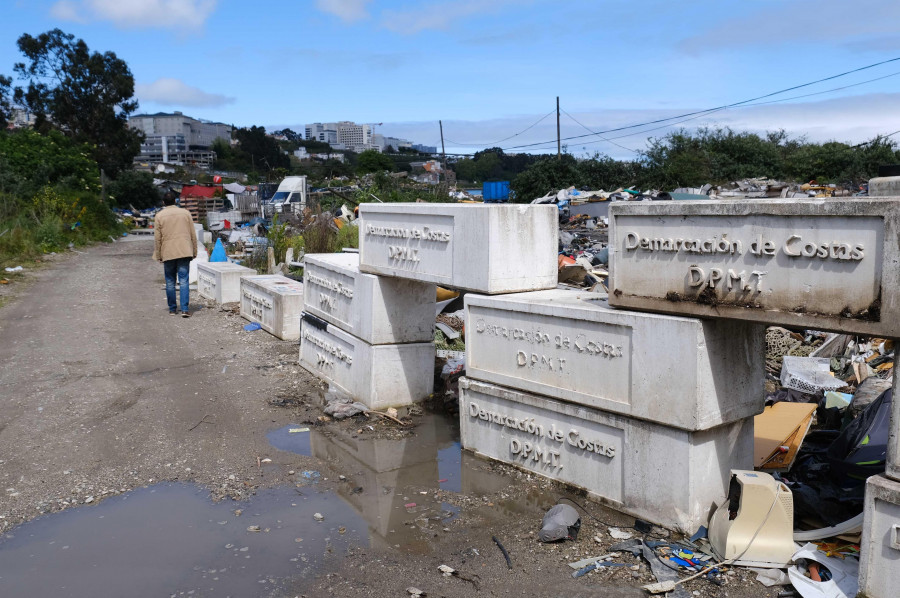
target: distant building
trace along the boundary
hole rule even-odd
[[[26,110],[19,108],[13,108],[12,113],[7,126],[10,129],[25,128],[32,128],[36,121],[36,116],[32,113]]]
[[[378,146],[382,152],[387,151],[388,148],[392,148],[395,152],[401,149],[412,149],[412,144],[409,140],[378,134],[373,135],[373,143]]]
[[[347,149],[358,153],[364,151],[373,149],[381,152],[381,147],[374,143],[372,125],[364,124],[358,124],[351,121],[340,121],[335,123],[314,123],[305,126],[305,135],[307,140],[314,140],[327,143],[334,149]]]
[[[338,136],[337,123],[316,123],[305,126],[305,139],[323,142],[333,146],[338,143]]]
[[[301,160],[306,160],[310,159],[310,155],[305,147],[301,147],[296,150],[293,153],[294,156]]]
[[[210,168],[216,157],[211,147],[216,138],[231,143],[232,126],[226,124],[196,119],[177,111],[173,113],[142,114],[129,117],[128,124],[131,128],[142,132],[146,135],[139,154],[135,159],[136,163],[188,165],[206,169]]]
[[[422,153],[429,154],[433,154],[437,153],[437,146],[428,146],[420,144],[412,144],[411,148]]]

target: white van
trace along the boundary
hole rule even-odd
[[[288,176],[279,185],[276,192],[269,201],[275,213],[289,213],[301,214],[306,206],[308,189],[306,176]]]

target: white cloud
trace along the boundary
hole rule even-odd
[[[316,0],[316,6],[320,11],[334,15],[345,21],[350,22],[359,20],[369,17],[367,6],[372,0]]]
[[[517,2],[510,0],[459,0],[454,2],[432,3],[425,5],[418,3],[414,6],[404,11],[383,11],[381,23],[383,27],[394,32],[404,34],[413,34],[426,30],[447,30],[453,22],[468,17],[485,13],[495,12],[507,5],[513,4],[522,5],[521,0]]]
[[[161,78],[150,84],[139,84],[135,86],[136,95],[141,102],[148,102],[168,106],[205,107],[218,107],[235,102],[235,98],[219,94],[208,93],[198,88],[189,85],[175,78]]]
[[[603,135],[634,151],[646,149],[648,137],[660,138],[675,129],[684,128],[694,130],[699,127],[729,127],[736,131],[761,133],[783,129],[793,138],[805,137],[812,142],[835,141],[857,143],[900,130],[900,113],[896,110],[900,97],[900,93],[871,93],[817,101],[761,105],[731,109],[669,127],[657,125]],[[505,148],[546,141],[536,148],[508,149],[511,153],[519,151],[556,154],[556,127],[554,118],[548,118],[519,136],[496,144],[490,142],[508,137],[533,124],[542,115],[532,114],[480,120],[443,120],[443,126],[448,152],[471,153],[485,148],[463,145],[470,143],[484,143]],[[601,131],[674,116],[705,108],[685,105],[677,108],[588,110],[571,113],[592,130]],[[385,122],[378,132],[440,147],[440,137],[437,122]],[[596,136],[563,141],[571,153],[584,156],[600,151],[618,159],[634,159],[634,154],[608,142],[598,142]],[[585,130],[563,115],[562,123],[562,138],[586,134]]]
[[[81,22],[98,21],[109,21],[122,28],[150,28],[157,27],[177,29],[202,26],[215,9],[218,0],[60,0],[51,7],[51,15],[62,20]]]
[[[895,35],[897,20],[900,16],[900,3],[877,0],[856,0],[852,3],[845,0],[798,0],[794,2],[783,2],[759,3],[760,8],[740,17],[727,19],[720,23],[707,25],[703,31],[682,41],[679,45],[682,50],[691,53],[717,52],[724,48],[749,47],[758,48],[764,46],[792,44],[815,44],[832,45],[842,42],[855,42],[858,49],[873,49],[865,43],[879,37]]]
[[[52,16],[61,20],[81,23],[85,23],[85,19],[79,12],[79,7],[73,0],[60,0],[52,6],[50,12]]]

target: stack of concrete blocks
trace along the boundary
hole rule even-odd
[[[895,339],[895,347],[900,347],[900,197],[895,196],[900,185],[898,176],[870,181],[870,197],[839,200],[724,202],[638,202],[610,206],[610,302],[613,306],[693,316],[750,321]],[[895,359],[890,437],[887,450],[885,474],[870,477],[867,481],[860,555],[860,595],[876,598],[896,597],[900,581],[900,368]]]
[[[900,362],[900,331],[894,330],[894,369],[891,424],[885,476],[872,476],[867,480],[864,510],[864,522],[861,542],[860,591],[872,598],[884,598],[895,596],[900,586]],[[880,177],[869,181],[869,196],[896,196],[900,190],[900,177]],[[895,240],[900,236],[895,209],[892,232]],[[895,272],[899,269],[900,255],[893,253],[892,260]],[[891,300],[897,303],[897,288],[895,285]]]
[[[495,297],[471,295],[466,296],[466,379],[461,385],[460,407],[462,445],[476,452],[582,488],[602,502],[640,518],[692,533],[706,521],[714,504],[726,494],[730,469],[752,469],[753,416],[762,411],[764,391],[764,328],[756,324],[711,321],[611,309],[604,294],[557,289]]]
[[[230,262],[201,262],[197,264],[198,282],[198,294],[205,299],[211,300],[218,304],[236,302],[240,300],[241,286],[241,277],[256,274],[255,270]]]
[[[240,278],[240,313],[243,318],[259,324],[262,329],[283,340],[298,340],[300,336],[300,323],[304,298],[304,287],[301,283],[281,275],[258,275],[254,272]]]
[[[425,398],[432,392],[435,349],[433,341],[436,290],[434,284],[360,273],[358,253],[307,254],[304,259],[304,313],[301,324],[300,365],[374,410],[411,404]]]

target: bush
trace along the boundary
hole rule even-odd
[[[359,226],[348,224],[342,227],[338,232],[335,238],[333,246],[333,251],[338,252],[345,248],[359,248]]]

